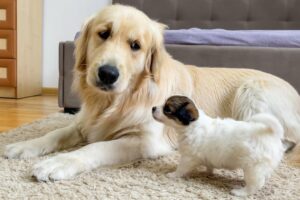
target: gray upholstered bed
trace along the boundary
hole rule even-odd
[[[142,10],[152,18],[166,24],[172,29],[178,29],[195,27],[207,29],[220,28],[231,30],[300,30],[300,1],[294,0],[115,0],[112,2],[132,5]],[[175,58],[187,64],[193,64],[199,66],[253,68],[268,72],[276,75],[288,81],[300,92],[300,48],[294,48],[235,46],[191,45],[167,44],[166,48]],[[78,108],[80,104],[76,95],[72,94],[70,88],[72,80],[72,70],[74,62],[73,54],[74,46],[73,41],[59,43],[60,60],[59,101],[60,106],[66,108]]]

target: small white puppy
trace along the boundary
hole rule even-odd
[[[278,120],[270,114],[257,114],[247,121],[238,121],[231,119],[214,119],[209,117],[202,111],[197,109],[193,101],[186,97],[182,96],[172,96],[166,101],[165,105],[158,107],[154,107],[152,110],[154,118],[168,126],[174,127],[178,132],[179,151],[182,156],[176,171],[168,174],[169,177],[181,177],[189,173],[199,165],[203,165],[207,167],[207,172],[212,173],[214,168],[236,169],[239,168],[243,170],[246,185],[242,188],[231,190],[231,194],[238,196],[246,196],[254,193],[263,187],[266,180],[281,161],[284,153],[284,147],[281,140],[284,134],[283,128]]]

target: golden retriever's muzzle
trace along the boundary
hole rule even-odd
[[[98,75],[99,81],[97,82],[97,86],[101,89],[105,91],[111,90],[114,89],[114,84],[118,79],[119,75],[119,71],[118,70],[115,66],[107,65],[103,65],[99,67],[98,71]]]

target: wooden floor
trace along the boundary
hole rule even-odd
[[[15,100],[17,99],[10,99],[0,98],[0,132],[6,131],[10,129],[15,128],[22,125],[42,118],[50,114],[58,112],[62,110],[62,109],[58,107],[58,98],[54,94],[50,96],[38,96],[21,99]]]

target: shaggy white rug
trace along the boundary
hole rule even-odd
[[[237,185],[243,185],[242,174],[240,171],[236,171],[216,170],[216,174],[212,177],[206,177],[203,173],[195,172],[191,178],[181,179],[171,179],[166,177],[165,174],[170,171],[175,169],[179,156],[176,152],[172,155],[154,160],[139,161],[120,167],[113,167],[99,168],[91,172],[85,173],[80,175],[73,180],[61,181],[45,183],[35,181],[30,174],[32,165],[48,156],[33,159],[23,160],[9,160],[5,159],[1,156],[0,160],[0,199],[108,199],[136,199],[140,200],[145,199],[205,199],[209,200],[214,199],[240,199],[229,194],[230,189]],[[300,169],[290,167],[283,163],[267,183],[262,190],[247,199],[268,200],[266,199],[290,200],[300,200]],[[0,134],[1,155],[3,154],[3,147],[7,144],[14,142],[37,137],[42,135],[54,129],[68,125],[74,118],[74,116],[63,114],[56,114],[41,120],[10,131],[5,133]]]

